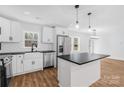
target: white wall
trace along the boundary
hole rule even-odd
[[[2,43],[2,50],[0,51],[1,53],[4,52],[10,52],[25,51],[31,51],[31,48],[25,48],[24,45],[24,32],[27,31],[38,32],[39,33],[38,50],[49,50],[53,49],[53,45],[51,44],[45,44],[41,43],[42,38],[42,34],[43,26],[39,25],[32,24],[28,23],[21,22],[23,36],[21,37],[23,37],[21,42],[17,43]]]
[[[113,59],[124,60],[124,29],[122,25],[124,24],[120,25],[117,24],[117,27],[108,26],[114,29],[107,29],[109,30],[105,33],[103,33],[99,36],[102,37],[98,40],[96,40],[95,45],[95,52],[98,53],[107,54],[112,55],[109,57]]]

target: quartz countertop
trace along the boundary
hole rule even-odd
[[[19,54],[32,53],[37,52],[41,53],[45,53],[56,52],[53,50],[45,50],[41,51],[35,51],[33,52],[29,51],[17,52],[10,52],[0,53],[0,55],[14,55]]]
[[[96,54],[82,53],[76,53],[76,54],[62,55],[57,57],[63,59],[76,64],[80,65],[84,64],[98,60],[111,56],[109,55],[100,54]]]

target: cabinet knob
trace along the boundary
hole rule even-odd
[[[63,33],[64,34],[65,34],[64,30]]]
[[[32,65],[36,64],[35,63],[35,61],[32,61]]]
[[[11,37],[10,35],[9,40],[11,40],[12,42],[13,38],[12,35]]]

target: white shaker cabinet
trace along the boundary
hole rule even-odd
[[[24,73],[32,72],[35,71],[39,70],[43,70],[43,54],[41,53],[26,53],[24,56]]]
[[[27,72],[32,70],[32,64],[33,64],[32,60],[24,60],[24,72]]]
[[[17,68],[16,73],[22,73],[23,71],[23,55],[17,55],[16,58],[16,66]]]
[[[23,74],[32,72],[40,70],[43,70],[43,53],[38,53],[34,52],[36,53],[30,53],[22,54],[12,55],[12,76],[15,76]]]
[[[15,76],[20,74],[23,73],[23,54],[18,54],[20,55],[12,55],[12,76]]]
[[[11,42],[21,42],[22,38],[22,34],[21,25],[19,22],[15,21],[11,21],[11,26],[10,35],[10,39],[9,37],[10,41]]]
[[[15,75],[17,71],[16,60],[16,55],[12,55],[12,75],[14,76]]]
[[[10,30],[10,20],[6,19],[2,17],[0,17],[0,42],[9,42]]]
[[[34,63],[32,65],[32,69],[36,70],[34,69],[38,69],[42,68],[43,64],[43,63],[42,59],[37,59],[33,61]]]
[[[42,66],[43,62],[42,64],[42,59],[32,59],[28,60],[25,60],[24,63],[24,72],[33,72],[34,70],[41,69],[42,71]]]
[[[22,37],[22,34],[21,27],[20,23],[16,21],[12,21],[2,17],[0,17],[0,42],[20,42]]]
[[[53,28],[51,27],[44,27],[43,29],[42,38],[42,42],[45,43],[53,43],[54,41],[53,37],[54,39],[54,35]]]

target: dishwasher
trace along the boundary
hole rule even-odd
[[[49,67],[55,66],[54,65],[54,53],[43,53],[43,66],[44,68]]]

